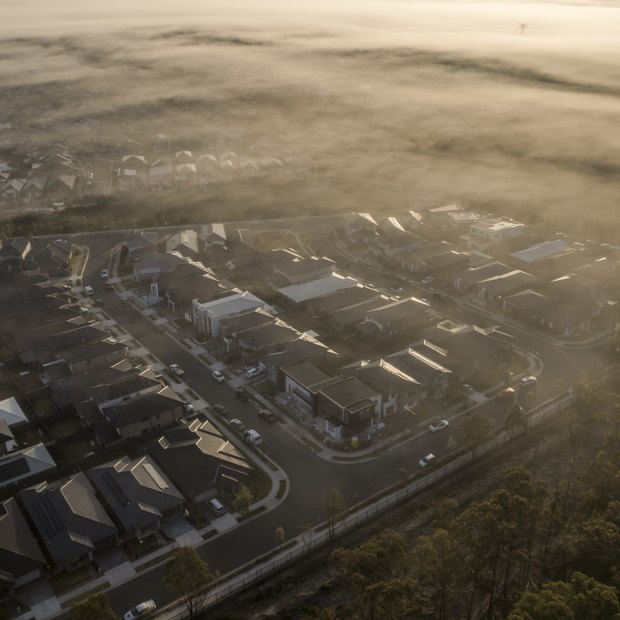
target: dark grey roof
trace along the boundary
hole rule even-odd
[[[156,390],[160,389],[162,385],[160,381],[156,379],[152,379],[138,374],[132,374],[110,382],[92,386],[86,390],[94,402],[101,404],[148,390]]]
[[[20,492],[20,497],[42,540],[56,564],[61,567],[67,567],[92,551],[112,544],[116,541],[117,529],[97,498],[93,488],[83,472],[66,479],[52,483],[43,483]]]
[[[4,486],[16,481],[47,470],[52,469],[57,466],[42,442],[10,453],[0,459],[0,486]]]
[[[379,394],[355,377],[346,377],[337,383],[333,383],[324,388],[320,388],[319,392],[342,408],[347,408],[355,405],[361,402],[379,398]]]
[[[86,360],[95,358],[111,354],[115,352],[121,352],[126,350],[127,346],[122,343],[105,340],[71,348],[62,352],[60,356],[67,364],[74,364]]]
[[[12,582],[20,577],[38,569],[42,569],[46,562],[38,543],[26,520],[24,515],[17,502],[13,497],[0,503],[0,572],[10,577],[8,582]]]
[[[331,378],[329,375],[307,361],[305,360],[296,364],[282,368],[282,372],[301,385],[310,388]]]
[[[223,437],[209,422],[194,420],[166,433],[157,440],[149,443],[148,448],[149,452],[170,478],[184,494],[190,500],[216,487],[220,477],[226,475],[241,481],[251,472],[251,465],[237,448]]]
[[[372,309],[367,312],[367,318],[382,324],[386,324],[390,322],[399,320],[416,315],[422,317],[429,311],[429,304],[418,299],[414,298],[408,298],[386,304],[377,308]]]
[[[58,350],[79,345],[90,344],[101,341],[108,337],[108,333],[102,329],[97,328],[93,325],[86,325],[56,333],[48,338],[48,346],[53,350]]]
[[[131,532],[158,522],[163,518],[182,509],[184,499],[182,495],[148,455],[134,460],[124,457],[120,460],[107,463],[90,470],[89,475],[94,485],[125,531]]]
[[[115,428],[121,428],[139,421],[147,419],[175,408],[181,408],[184,401],[172,390],[168,386],[156,393],[147,394],[139,397],[133,398],[123,404],[115,406],[107,407],[103,410],[105,417],[113,424]],[[182,409],[179,409],[179,416],[182,415]]]
[[[373,289],[367,287],[361,286],[352,287],[342,290],[306,302],[306,308],[310,313],[318,315],[327,314],[331,312],[380,297],[380,293]]]

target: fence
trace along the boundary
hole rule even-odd
[[[423,477],[413,481],[404,488],[390,493],[367,508],[352,513],[337,524],[332,533],[324,523],[313,530],[309,530],[298,538],[297,546],[273,560],[267,560],[258,566],[259,557],[233,573],[226,576],[221,584],[214,587],[205,600],[201,612],[275,573],[317,548],[331,541],[357,526],[370,520],[379,514],[417,494],[505,444],[516,436],[504,430],[486,443],[456,458]],[[571,389],[539,405],[527,415],[527,427],[536,426],[556,413],[565,410],[573,404],[575,399]],[[185,611],[174,613],[171,605],[166,614],[167,620],[179,620],[186,617]],[[162,615],[167,611],[163,608]],[[273,552],[268,555],[273,558]]]

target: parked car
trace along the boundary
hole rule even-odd
[[[105,284],[105,289],[109,291],[114,291],[115,289],[115,288],[114,284],[108,282],[108,283]]]
[[[211,371],[211,375],[214,380],[219,383],[225,382],[225,376],[222,372],[218,370]]]
[[[195,409],[193,404],[186,401],[185,401],[183,405],[183,406],[185,413],[186,413],[190,414],[195,412]]]
[[[495,395],[499,398],[506,398],[513,397],[515,393],[515,389],[511,387],[507,387],[499,390]]]
[[[277,421],[277,416],[271,411],[267,409],[259,409],[258,412],[258,416],[262,419],[269,423],[273,423]]]
[[[464,384],[461,386],[463,390],[464,391],[469,394],[474,392],[474,391],[473,387],[467,384]]]
[[[249,444],[256,445],[260,445],[262,442],[262,438],[260,434],[256,430],[252,429],[244,430],[243,437],[244,441]]]
[[[243,387],[238,387],[235,389],[235,393],[237,397],[238,398],[242,401],[247,401],[249,397],[246,391]]]
[[[223,504],[216,498],[213,498],[208,501],[208,504],[211,510],[217,515],[223,514],[226,510]]]
[[[523,377],[520,381],[520,385],[524,387],[528,387],[533,385],[537,382],[537,378],[534,376],[526,376],[528,377]]]
[[[245,376],[250,379],[255,377],[261,374],[261,370],[259,368],[255,367],[250,367],[252,368],[248,368],[245,372]]]
[[[134,620],[139,618],[143,618],[149,616],[156,610],[156,604],[152,599],[138,604],[124,614],[124,620]]]
[[[227,416],[229,412],[227,408],[223,405],[219,403],[213,404],[213,408],[214,412],[221,416]]]
[[[109,276],[109,271],[106,269],[102,269],[100,273],[100,277],[103,279],[107,279]]]
[[[93,295],[94,293],[92,286],[88,285],[87,285],[85,286],[84,287],[84,291],[86,294],[87,295]]]
[[[177,376],[181,376],[184,374],[184,370],[177,364],[171,364],[169,367],[170,372],[171,372]]]
[[[235,430],[239,432],[243,432],[246,428],[246,425],[240,420],[235,418],[230,420],[230,424]]]
[[[95,299],[93,303],[94,306],[102,307],[104,304],[103,300],[99,298],[97,299]]]
[[[433,276],[427,276],[421,280],[422,284],[429,284],[433,282],[434,280]]]
[[[450,423],[446,420],[441,419],[443,420],[438,420],[431,423],[428,428],[430,432],[436,432],[444,429],[448,427]]]
[[[429,465],[435,458],[434,454],[431,453],[420,459],[419,464],[420,467],[425,467]]]

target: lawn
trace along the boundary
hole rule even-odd
[[[87,454],[93,451],[89,437],[85,437],[64,443],[60,446],[66,458],[69,463],[75,463],[81,460]]]
[[[45,391],[35,396],[31,402],[32,409],[39,415],[43,417],[57,413],[58,409],[53,401],[50,393],[46,389]]]
[[[66,592],[94,578],[94,569],[89,565],[78,568],[70,572],[63,572],[56,575],[49,580],[53,590],[57,596],[61,595]]]
[[[48,428],[52,436],[57,440],[71,435],[82,429],[78,419],[72,414],[48,424]]]

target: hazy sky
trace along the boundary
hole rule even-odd
[[[0,111],[28,129],[29,139],[80,140],[80,124],[87,119],[109,134],[119,129],[136,140],[161,129],[172,135],[194,135],[233,128],[242,131],[256,147],[266,150],[286,149],[311,156],[317,167],[326,201],[337,205],[346,196],[365,210],[386,209],[419,199],[458,199],[465,203],[499,204],[560,215],[586,209],[604,219],[617,219],[620,159],[620,2],[422,2],[399,0],[309,2],[262,0],[189,0],[161,1],[109,0],[105,3],[25,0],[4,11],[0,27]],[[519,21],[530,24],[520,35]],[[368,186],[382,191],[368,194]]]

